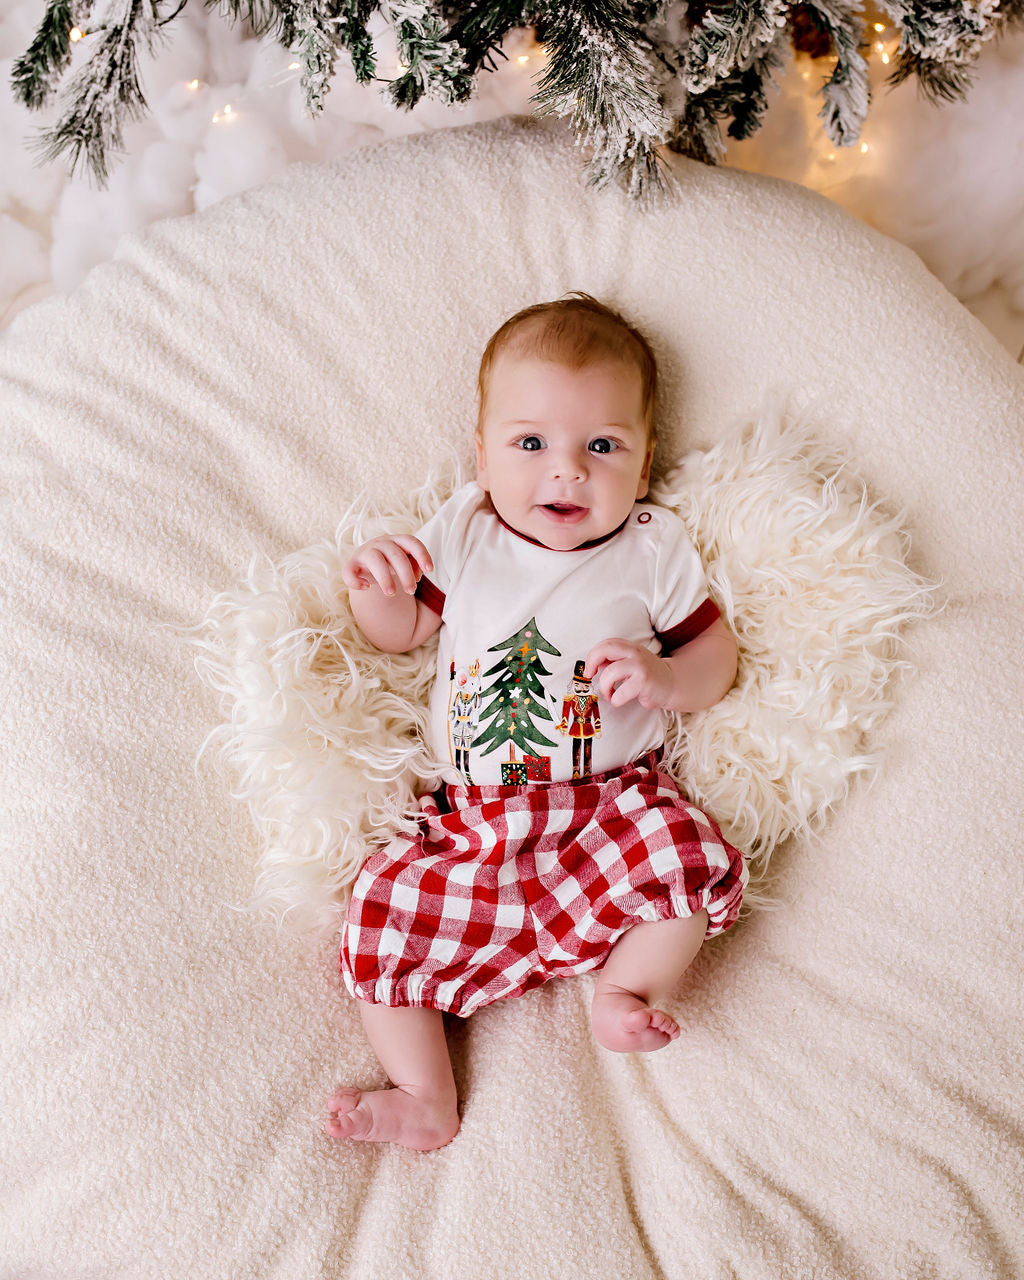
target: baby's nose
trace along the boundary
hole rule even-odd
[[[558,456],[552,458],[551,463],[552,468],[551,473],[553,479],[564,480],[584,480],[587,474],[586,456],[581,453],[567,451]]]

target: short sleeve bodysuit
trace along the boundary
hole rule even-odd
[[[672,652],[712,624],[720,613],[708,595],[701,561],[676,514],[647,502],[637,502],[622,525],[607,536],[569,551],[551,549],[515,531],[498,516],[487,494],[473,481],[459,488],[418,533],[434,561],[431,573],[420,580],[417,596],[442,617],[436,678],[430,701],[432,748],[436,759],[449,764],[442,781],[478,785],[506,785],[571,779],[624,766],[663,742],[666,713],[631,702],[617,708],[598,696],[597,683],[582,676],[585,659],[596,642],[618,636],[659,654]]]

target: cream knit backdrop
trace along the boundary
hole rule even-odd
[[[1020,670],[1024,376],[991,336],[904,250],[800,187],[678,161],[678,197],[644,216],[617,193],[584,190],[561,128],[508,120],[399,141],[322,168],[312,167],[129,241],[73,295],[31,308],[0,339],[6,498],[3,508],[3,963],[0,1278],[391,1280],[590,1278],[992,1280],[1024,1273],[1021,926]],[[651,335],[665,375],[663,459],[714,443],[773,387],[829,400],[823,429],[883,503],[905,510],[916,570],[944,582],[945,613],[912,629],[912,661],[875,743],[885,757],[873,788],[856,788],[815,841],[794,841],[776,855],[783,908],[756,916],[704,950],[671,1006],[685,1029],[676,1046],[649,1057],[616,1056],[594,1046],[587,1024],[588,979],[559,983],[451,1026],[464,1120],[455,1142],[433,1154],[329,1144],[317,1134],[321,1101],[336,1084],[382,1081],[335,973],[334,940],[289,939],[234,909],[250,892],[258,840],[221,778],[191,763],[218,710],[163,624],[191,624],[243,571],[255,546],[277,557],[329,535],[353,496],[407,494],[447,446],[466,447],[479,342],[514,308],[574,287],[616,303]]]

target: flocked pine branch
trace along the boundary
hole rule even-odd
[[[570,116],[580,143],[591,149],[590,180],[602,186],[618,171],[624,171],[631,195],[641,195],[659,183],[657,143],[664,142],[670,121],[660,98],[654,69],[646,53],[650,43],[620,3],[583,0],[575,4],[550,4],[545,12],[545,38],[549,52],[548,66],[534,97],[538,113]]]
[[[142,39],[152,53],[158,17],[149,0],[123,0],[120,5],[112,6],[108,23],[86,65],[74,77],[63,100],[67,109],[54,126],[42,132],[36,145],[45,160],[53,160],[63,154],[69,155],[71,172],[84,158],[100,185],[107,182],[110,153],[121,149],[123,142],[123,126],[127,121],[141,117],[146,108],[137,73],[137,40]]]
[[[863,10],[860,0],[809,0],[806,7],[821,32],[827,36],[837,59],[832,75],[821,89],[824,105],[819,113],[831,141],[839,146],[850,145],[859,137],[870,103],[869,66],[862,52],[864,27]]]
[[[780,39],[762,50],[745,70],[735,72],[718,86],[719,107],[717,113],[721,117],[732,117],[727,133],[738,141],[752,136],[760,126],[768,104],[767,88],[772,82],[772,73],[783,68],[785,61]]]
[[[299,60],[302,69],[301,84],[308,108],[313,113],[322,111],[334,72],[340,41],[332,5],[321,0],[294,0],[285,20],[291,34],[290,47]]]
[[[774,73],[784,65],[787,45],[800,43],[808,28],[836,63],[822,89],[824,126],[834,143],[848,146],[858,138],[870,101],[862,0],[494,0],[204,0],[259,34],[272,35],[301,60],[304,97],[311,112],[320,110],[344,52],[358,82],[377,80],[377,61],[367,22],[377,12],[394,31],[403,68],[384,88],[395,105],[410,108],[427,95],[455,103],[471,97],[479,73],[494,69],[504,36],[518,26],[534,25],[549,50],[549,64],[533,100],[538,112],[566,116],[590,154],[590,178],[600,184],[621,173],[633,195],[641,196],[659,185],[659,149],[662,145],[712,164],[723,156],[722,123],[734,138],[748,137],[761,125]],[[101,184],[106,180],[110,153],[121,148],[123,124],[146,110],[138,72],[140,44],[152,54],[155,38],[187,0],[45,0],[42,22],[30,46],[13,66],[12,85],[18,100],[35,109],[49,101],[72,61],[69,32],[74,25],[85,31],[89,54],[60,98],[60,118],[40,139],[45,157],[69,156],[73,172],[82,158]],[[922,91],[936,103],[964,96],[981,46],[1008,24],[1024,24],[1024,0],[879,0],[902,34],[892,85],[913,75]],[[88,25],[93,7],[104,11],[91,32]],[[179,4],[168,16],[161,16],[160,3]]]
[[[53,96],[60,78],[71,62],[71,32],[84,17],[81,11],[82,5],[71,0],[51,0],[37,33],[25,54],[13,64],[12,84],[16,97],[32,109],[38,109],[46,104]]]
[[[531,7],[522,0],[478,0],[470,5],[444,5],[444,9],[451,22],[451,39],[464,50],[467,66],[474,75],[482,68],[494,71],[497,67],[496,57],[506,57],[499,46],[510,31],[531,21]]]
[[[462,48],[448,38],[448,26],[432,5],[421,0],[384,0],[379,8],[395,30],[400,60],[406,70],[388,87],[395,106],[411,109],[426,93],[448,102],[464,101],[472,93],[472,81]]]
[[[726,78],[736,67],[745,68],[760,52],[773,44],[779,30],[785,26],[789,0],[731,0],[727,5],[709,7],[702,22],[693,32],[686,49],[683,76],[686,88],[693,94],[701,94],[717,81]]]
[[[888,80],[895,85],[914,75],[923,94],[934,103],[962,98],[970,87],[973,79],[970,65],[976,58],[982,46],[995,32],[994,19],[1000,7],[1000,0],[965,0],[960,4],[939,3],[935,0],[886,0],[885,9],[902,29],[901,41],[894,70]],[[1018,6],[1015,16],[1020,22],[1021,10]],[[1013,18],[1014,12],[1009,10],[1004,16]]]
[[[357,0],[357,2],[344,7],[335,19],[338,42],[348,51],[357,83],[366,83],[376,76],[376,61],[373,41],[368,30],[368,21],[376,6],[373,0]]]

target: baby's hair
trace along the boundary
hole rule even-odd
[[[479,403],[477,432],[482,431],[491,370],[498,355],[505,352],[521,357],[533,357],[557,363],[574,371],[604,360],[615,360],[636,366],[641,378],[642,408],[650,443],[655,437],[653,421],[657,371],[654,355],[644,335],[615,311],[585,292],[575,291],[558,300],[533,305],[521,310],[505,321],[489,340],[482,356],[478,375]]]

